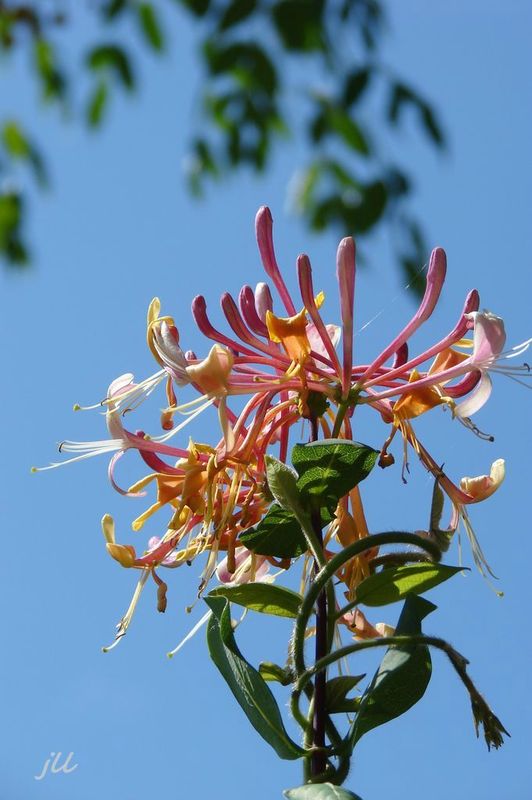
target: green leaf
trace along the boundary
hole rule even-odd
[[[285,729],[279,709],[273,694],[260,674],[244,659],[237,646],[234,636],[231,622],[229,602],[224,598],[206,596],[205,601],[213,612],[209,620],[207,630],[207,640],[210,657],[219,670],[253,726],[258,732],[273,748],[280,758],[291,760],[303,757],[304,751],[291,740]]]
[[[404,108],[410,106],[418,112],[420,121],[424,128],[426,133],[436,146],[441,147],[445,144],[444,135],[433,109],[426,101],[405,84],[399,83],[393,83],[391,87],[391,91],[388,104],[388,120],[393,124],[397,123]]]
[[[378,180],[368,184],[364,188],[361,202],[355,206],[352,212],[352,226],[354,231],[361,233],[366,232],[377,223],[384,213],[388,199],[387,187],[383,181]]]
[[[381,606],[396,602],[411,594],[419,595],[431,589],[462,571],[464,567],[454,567],[431,562],[408,565],[387,568],[364,579],[356,589],[356,598],[357,604],[364,604],[368,606]]]
[[[129,4],[129,0],[108,0],[104,4],[101,10],[102,16],[107,20],[111,20],[123,13],[127,8]]]
[[[261,613],[284,617],[297,618],[302,600],[301,595],[289,589],[271,584],[260,582],[253,582],[245,584],[232,586],[218,586],[209,593],[208,597],[224,597],[231,602]]]
[[[105,71],[113,73],[126,89],[130,90],[134,88],[135,82],[133,72],[128,55],[122,47],[111,44],[96,46],[90,50],[87,56],[87,64],[89,68],[97,72]]]
[[[286,49],[294,51],[310,51],[324,48],[323,24],[324,4],[323,0],[284,0],[280,0],[272,6],[272,19],[279,38]]]
[[[284,686],[290,685],[294,680],[294,676],[291,671],[276,664],[271,662],[261,662],[259,665],[259,672],[264,679],[265,680],[271,682],[277,682]]]
[[[349,107],[358,102],[368,86],[371,74],[371,69],[368,67],[350,72],[347,76],[344,84],[342,100],[344,105]]]
[[[11,157],[25,159],[29,158],[31,147],[28,140],[19,125],[13,121],[8,121],[3,124],[1,137],[3,145]]]
[[[326,115],[330,129],[334,131],[349,147],[363,155],[369,155],[370,149],[368,142],[357,122],[347,113],[343,109],[336,107],[330,107]]]
[[[267,479],[269,490],[278,504],[284,509],[289,511],[302,508],[297,483],[297,474],[286,464],[272,456],[266,455],[265,458]]]
[[[162,51],[164,46],[164,38],[163,34],[156,11],[151,3],[140,3],[138,7],[138,17],[141,29],[148,44],[156,51]]]
[[[1,132],[1,140],[7,153],[12,158],[24,161],[32,168],[35,179],[39,183],[41,187],[46,187],[48,180],[47,173],[44,161],[39,151],[27,136],[18,123],[13,120],[9,120],[4,123]]]
[[[424,102],[420,108],[421,119],[427,134],[438,147],[443,147],[445,144],[445,139],[442,129],[434,111],[431,106]]]
[[[197,17],[201,17],[206,14],[210,7],[210,0],[177,0]]]
[[[324,507],[331,512],[336,508],[338,501],[360,482],[368,476],[375,464],[378,452],[367,446],[356,442],[347,442],[343,440],[330,439],[303,445],[295,445],[292,452],[292,461],[299,476],[297,484],[302,501],[308,500],[316,507]]]
[[[35,67],[41,83],[43,98],[48,101],[62,98],[65,94],[66,88],[66,81],[64,75],[57,66],[56,52],[51,42],[39,36],[34,43],[34,55]]]
[[[90,127],[98,127],[101,123],[107,105],[108,97],[108,87],[105,81],[99,81],[95,86],[91,94],[87,105],[86,114],[87,122]]]
[[[268,53],[261,47],[253,42],[237,42],[222,46],[215,37],[211,37],[204,46],[204,52],[210,74],[215,76],[230,74],[238,84],[247,89],[258,89],[270,96],[274,95],[278,87],[277,71]]]
[[[318,784],[308,784],[289,790],[284,790],[284,795],[290,800],[362,800],[359,796],[343,788],[327,783],[322,783]]]
[[[220,19],[218,27],[220,31],[224,31],[238,24],[249,17],[257,9],[257,0],[232,0],[225,9]]]
[[[430,680],[432,667],[428,646],[389,646],[370,685],[362,698],[360,709],[351,731],[350,738],[352,746],[367,732],[403,714],[419,701],[423,696]],[[416,635],[421,633],[421,621],[437,607],[423,598],[411,594],[406,599],[396,629],[396,635]]]
[[[307,551],[307,542],[299,524],[293,515],[274,503],[258,525],[241,534],[238,541],[251,551],[261,555],[272,556],[282,559],[295,558]]]
[[[23,210],[23,197],[16,191],[0,191],[0,252],[6,259],[8,263],[17,266],[25,265],[29,259],[28,251],[22,239],[21,227]]]
[[[365,674],[354,676],[338,676],[327,681],[326,686],[326,706],[329,713],[351,712],[358,709],[360,702],[360,698],[348,698],[347,695],[365,676]]]

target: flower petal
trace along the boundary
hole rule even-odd
[[[490,396],[492,389],[492,380],[486,372],[482,372],[481,380],[468,398],[457,405],[454,410],[455,415],[464,418],[469,417],[477,411],[486,403]]]

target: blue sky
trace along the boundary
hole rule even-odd
[[[194,599],[199,567],[170,574],[169,612],[157,615],[153,596],[146,594],[126,639],[108,656],[100,653],[129,602],[135,577],[107,558],[99,527],[103,512],[114,513],[122,541],[134,541],[127,527],[139,508],[111,491],[103,458],[39,475],[30,475],[29,466],[54,460],[57,440],[101,438],[101,417],[71,413],[72,403],[98,401],[111,379],[128,370],[146,376],[153,368],[144,340],[145,309],[156,294],[179,324],[185,345],[206,351],[188,313],[192,295],[204,292],[214,310],[221,293],[262,279],[253,236],[254,211],[264,202],[273,209],[278,257],[293,287],[295,255],[308,251],[334,317],[334,235],[311,236],[286,207],[285,185],[301,155],[291,142],[278,151],[267,177],[240,176],[209,192],[205,203],[191,201],[181,178],[189,120],[196,113],[194,40],[184,21],[173,28],[174,52],[163,60],[144,58],[140,96],[117,101],[102,134],[93,137],[74,124],[62,125],[55,114],[37,109],[34,87],[19,62],[0,74],[0,112],[14,115],[34,129],[49,156],[53,172],[53,191],[32,203],[29,229],[36,251],[35,267],[24,274],[0,274],[4,388],[2,515],[4,542],[0,588],[4,609],[4,652],[0,667],[4,737],[0,752],[1,800],[98,800],[201,796],[271,798],[300,781],[298,764],[279,761],[253,731],[209,660],[201,633],[171,662],[164,657],[203,612],[200,604],[189,617],[182,610]],[[450,269],[442,303],[416,342],[421,346],[454,325],[467,289],[478,287],[484,306],[505,317],[510,345],[530,337],[532,179],[529,154],[532,135],[529,34],[532,14],[525,1],[433,4],[405,0],[392,3],[385,59],[435,100],[452,141],[448,155],[437,155],[407,126],[391,145],[394,155],[415,172],[418,191],[413,202],[433,244],[446,247]],[[433,680],[423,701],[406,716],[361,741],[347,786],[367,800],[391,794],[415,800],[455,797],[526,800],[532,791],[529,749],[530,689],[529,598],[530,394],[501,377],[477,424],[497,437],[494,445],[479,441],[443,414],[420,420],[419,434],[454,477],[481,474],[497,456],[507,459],[507,481],[496,496],[471,511],[475,528],[506,597],[498,599],[475,570],[429,595],[439,605],[426,630],[446,637],[471,660],[471,674],[513,736],[501,751],[489,753],[475,737],[467,697],[446,662],[436,654]],[[361,360],[385,344],[411,314],[411,301],[401,285],[384,232],[368,245],[371,267],[357,276],[357,346]],[[372,530],[423,527],[432,484],[415,464],[411,481],[404,488],[397,470],[379,474],[364,487]],[[253,660],[282,658],[288,629],[282,621],[261,620],[241,630],[243,646]],[[77,770],[34,781],[51,751],[73,752]],[[378,447],[383,432],[363,416],[356,436]],[[124,466],[123,481],[143,473],[133,458]],[[214,417],[196,428],[206,438],[216,430]],[[92,33],[76,29],[71,47]],[[457,563],[456,544],[447,560]],[[388,611],[392,624],[399,609]]]

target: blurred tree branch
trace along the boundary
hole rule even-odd
[[[397,257],[414,290],[426,252],[421,227],[408,210],[407,199],[412,190],[412,176],[386,158],[385,148],[379,141],[379,129],[396,129],[405,115],[413,113],[422,135],[437,149],[445,146],[445,138],[433,105],[382,63],[381,54],[385,26],[384,3],[377,0],[176,0],[156,3],[137,0],[99,0],[90,7],[98,23],[99,42],[78,56],[91,84],[81,121],[93,130],[104,126],[114,92],[133,92],[137,86],[135,65],[144,47],[160,55],[170,47],[168,29],[176,12],[193,17],[200,37],[199,58],[203,68],[201,119],[189,134],[190,144],[187,177],[192,193],[202,196],[208,184],[244,167],[263,173],[271,162],[277,144],[290,136],[302,154],[290,182],[292,204],[312,229],[336,228],[341,234],[365,235],[384,223],[391,227]],[[60,2],[0,2],[0,50],[5,57],[17,48],[27,50],[43,101],[65,107],[78,87],[62,56],[61,43],[68,35],[74,7]],[[24,210],[27,201],[16,177],[22,164],[40,187],[47,185],[46,162],[32,138],[13,118],[1,120],[0,167],[0,257],[14,266],[29,262],[29,249],[25,239]],[[126,32],[133,21],[141,35],[136,42]]]

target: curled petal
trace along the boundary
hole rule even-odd
[[[252,581],[259,581],[265,577],[269,570],[269,564],[266,558],[262,556],[253,556],[248,549],[242,546],[236,548],[235,555],[235,568],[233,572],[229,572],[228,565],[228,558],[226,557],[220,562],[216,570],[216,577],[220,583],[227,584],[243,584]]]
[[[498,459],[491,465],[490,475],[483,475],[475,477],[463,477],[460,483],[460,488],[473,498],[470,502],[479,502],[491,496],[499,487],[502,483],[505,477],[505,463],[504,459]]]
[[[219,345],[214,345],[211,349],[207,358],[197,364],[188,366],[187,373],[191,381],[199,386],[205,394],[210,394],[218,396],[224,396],[227,390],[227,383],[233,364],[234,358],[231,351]]]
[[[486,372],[482,372],[480,379],[474,390],[467,399],[456,405],[454,409],[455,415],[464,418],[468,418],[478,411],[488,400],[491,394],[492,388],[492,382],[490,377]]]
[[[124,567],[129,568],[133,567],[136,559],[136,555],[134,547],[131,545],[125,545],[107,542],[106,546],[110,555]]]
[[[306,333],[313,352],[325,358],[328,356],[323,340],[314,324],[311,323],[306,326]],[[336,347],[341,337],[341,329],[339,326],[332,324],[327,324],[325,327],[329,339],[332,343],[333,347]]]
[[[504,323],[503,319],[489,312],[473,312],[470,316],[473,320],[474,324],[473,345],[473,352],[472,361],[477,364],[482,365],[488,365],[497,359],[504,349],[506,338]]]

